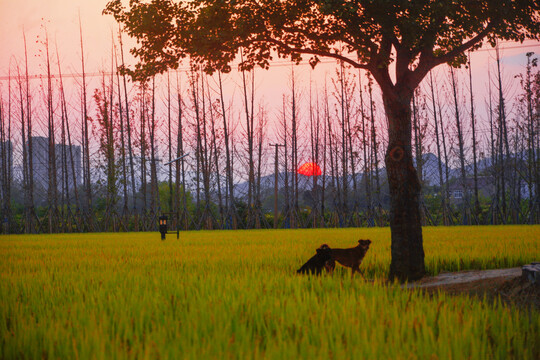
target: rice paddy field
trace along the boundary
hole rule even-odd
[[[174,234],[161,241],[158,233],[118,233],[0,236],[0,359],[62,358],[67,359],[248,359],[252,358],[283,359],[540,359],[540,313],[534,309],[516,308],[501,301],[449,295],[443,292],[427,295],[417,290],[406,290],[385,280],[390,262],[390,232],[388,228],[234,231],[183,232],[179,241]],[[491,226],[487,227],[424,227],[424,242],[427,270],[433,275],[446,271],[513,267],[540,260],[540,226]],[[351,278],[350,270],[337,265],[335,273],[318,276],[299,276],[296,271],[323,242],[333,247],[352,247],[362,238],[374,241],[361,267],[367,281],[358,276]]]

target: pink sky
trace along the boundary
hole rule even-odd
[[[102,62],[103,49],[108,55],[110,46],[111,29],[117,29],[113,18],[101,14],[108,0],[0,0],[0,42],[3,46],[3,50],[0,56],[0,74],[5,75],[12,55],[19,59],[23,59],[24,51],[22,32],[23,28],[26,33],[28,48],[32,59],[37,55],[36,44],[38,37],[43,39],[45,32],[43,26],[46,25],[49,35],[50,43],[53,48],[56,40],[61,58],[66,67],[73,66],[79,67],[80,57],[79,32],[79,12],[80,10],[85,45],[86,59],[89,65],[94,68],[99,67]],[[40,61],[32,61],[34,66]]]
[[[102,11],[108,0],[0,0],[0,41],[2,48],[0,55],[0,77],[7,77],[9,64],[15,60],[24,61],[24,51],[22,33],[24,27],[28,44],[31,74],[44,73],[43,59],[39,55],[40,46],[35,42],[44,38],[44,25],[47,27],[52,53],[57,42],[64,73],[80,72],[79,17],[80,11],[82,24],[87,72],[91,73],[110,68],[111,30],[116,32],[117,26],[112,17],[102,15]],[[503,51],[505,76],[511,78],[518,72],[522,72],[526,60],[524,54],[530,50],[540,54],[540,43],[528,41],[524,44],[504,44],[505,50]],[[269,91],[268,97],[275,97],[279,104],[284,86],[284,79],[288,78],[290,67],[286,65],[273,68],[270,72],[259,71],[259,89]],[[473,57],[475,91],[482,93],[487,85],[487,64],[493,63],[494,51],[479,51]],[[313,78],[321,80],[328,71],[332,71],[330,66],[322,66],[311,74]],[[297,72],[309,77],[309,66],[303,65]],[[281,92],[275,93],[278,88]]]

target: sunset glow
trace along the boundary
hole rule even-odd
[[[0,0],[0,327],[0,359],[442,359],[537,359],[540,352],[540,263],[540,3],[536,0],[421,1],[283,0]]]

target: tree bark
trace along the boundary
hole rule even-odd
[[[412,96],[412,91],[402,96],[389,96],[383,93],[383,98],[385,110],[388,117],[389,129],[389,140],[385,160],[390,192],[390,217],[391,239],[391,253],[392,257],[389,278],[402,281],[420,279],[425,273],[425,268],[419,200],[421,187],[412,159],[411,138],[411,116],[410,103]]]

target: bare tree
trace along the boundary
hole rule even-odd
[[[291,220],[291,228],[298,228],[299,212],[299,201],[298,174],[297,169],[299,164],[298,161],[298,130],[299,124],[297,100],[296,82],[294,68],[291,66],[291,102],[290,104],[291,108],[290,112],[291,116],[291,139],[290,143],[291,157],[291,166],[290,170],[292,179],[292,205],[290,209],[292,213]]]
[[[70,122],[68,116],[67,107],[60,60],[58,50],[56,49],[60,87],[61,106],[62,128],[62,143],[63,145],[62,149],[66,149],[65,145],[67,139],[67,147],[69,154],[65,151],[63,151],[63,162],[64,166],[65,182],[67,209],[68,216],[71,216],[70,186],[72,184],[74,195],[74,201],[76,208],[76,214],[74,215],[74,219],[77,223],[78,229],[81,229],[80,218],[80,201],[79,197],[77,173],[75,167],[75,156],[73,152],[74,148],[71,133]]]
[[[418,103],[420,96],[420,92],[418,88],[414,93],[412,99],[412,118],[413,136],[415,151],[415,159],[417,172],[422,189],[420,191],[420,213],[422,225],[425,226],[426,224],[426,217],[428,216],[423,199],[424,171],[423,167],[424,163],[423,154],[423,138],[424,136],[420,117],[421,117]]]
[[[316,97],[316,105],[313,104],[312,83],[310,75],[309,98],[309,110],[310,140],[311,160],[317,164],[320,164],[321,146],[321,120],[319,104],[319,96]],[[312,204],[312,227],[315,228],[323,224],[323,213],[319,210],[320,203],[325,201],[320,198],[321,191],[319,189],[318,180],[318,176],[312,176],[312,188],[311,195],[313,203]],[[277,151],[277,144],[276,146],[276,153]]]
[[[368,88],[370,108],[371,134],[371,152],[370,156],[371,160],[371,171],[375,170],[375,197],[376,201],[375,210],[375,216],[376,222],[378,226],[383,226],[382,217],[381,190],[379,169],[378,148],[377,135],[375,123],[375,104],[373,98],[373,81],[371,77],[370,73],[368,73]]]
[[[130,105],[128,99],[127,81],[125,72],[124,71],[123,76],[124,100],[125,104],[126,120],[127,143],[127,147],[129,158],[129,164],[132,194],[133,210],[135,217],[134,224],[135,222],[135,230],[138,230],[136,191],[135,171],[133,153],[132,128],[130,119],[131,115],[130,110]],[[123,48],[122,35],[122,31],[123,30],[119,29],[119,40],[121,60],[121,69],[125,69],[124,55]]]
[[[114,71],[116,74],[117,96],[117,109],[119,121],[118,128],[120,135],[120,152],[121,176],[121,180],[123,195],[123,201],[121,223],[124,231],[128,231],[128,222],[127,220],[129,216],[128,197],[127,161],[126,156],[126,150],[124,117],[124,113],[122,103],[122,97],[120,75],[120,71]],[[114,43],[114,37],[113,39],[113,45],[115,69],[119,69],[118,59],[116,47]],[[126,102],[126,108],[127,106],[127,100]],[[111,110],[112,108],[112,102],[111,104]]]
[[[3,97],[3,91],[0,95],[0,181],[0,196],[1,200],[0,219],[2,223],[1,229],[3,233],[10,233],[12,220],[11,198],[12,170],[13,148],[11,140],[11,66],[8,70],[8,84],[7,107],[7,115],[6,112]]]
[[[187,202],[185,184],[185,159],[181,158],[180,164],[176,164],[176,193],[177,195],[175,203],[176,204],[175,211],[179,212],[179,220],[184,230],[188,230],[189,214],[187,210]],[[177,134],[177,158],[184,155],[184,140],[183,136],[184,132],[183,126],[184,118],[183,106],[180,77],[177,72],[177,79],[176,77],[177,87],[178,117]],[[180,182],[182,185],[181,189],[182,193],[180,198]]]
[[[449,216],[447,212],[447,196],[446,183],[448,179],[443,177],[442,161],[441,144],[439,133],[439,121],[437,117],[437,110],[436,97],[434,87],[432,71],[430,71],[430,86],[433,110],[434,128],[436,143],[438,164],[439,181],[441,201],[441,209],[442,213],[443,225],[450,225]],[[442,128],[442,122],[441,124],[441,130]],[[444,168],[447,168],[446,164]]]
[[[481,215],[481,211],[479,199],[478,172],[477,153],[477,146],[478,148],[476,133],[477,131],[476,122],[474,100],[473,92],[472,73],[471,57],[471,53],[469,51],[468,56],[469,84],[470,100],[470,112],[471,122],[472,140],[473,162],[473,170],[474,192],[474,202],[472,216],[473,214],[473,219],[478,226],[480,222],[479,216]]]
[[[221,113],[223,121],[223,128],[226,163],[226,185],[228,197],[226,195],[227,219],[231,221],[231,225],[233,229],[237,229],[237,217],[235,205],[232,162],[230,144],[230,127],[227,118],[227,112],[225,107],[223,85],[221,76],[221,72],[218,72],[219,91],[220,95]]]
[[[216,128],[217,116],[219,112],[219,99],[217,102],[212,100],[212,99],[208,77],[206,77],[206,94],[209,104],[210,129],[211,135],[210,143],[211,151],[211,160],[212,166],[215,173],[215,187],[217,192],[217,196],[219,216],[219,224],[222,229],[224,225],[225,215],[222,192],[222,185],[220,167],[220,157],[221,153],[218,146],[218,133]]]
[[[366,199],[366,215],[367,225],[370,227],[374,225],[373,210],[372,198],[371,189],[371,174],[370,163],[368,153],[369,146],[368,143],[370,136],[368,136],[368,127],[366,124],[367,118],[368,118],[364,111],[364,102],[362,82],[362,77],[359,69],[358,73],[359,89],[360,107],[361,123],[362,143],[364,167],[363,174],[363,179],[365,187]]]
[[[248,183],[247,206],[247,226],[250,227],[254,224],[255,215],[253,210],[254,204],[255,167],[254,154],[254,137],[255,139],[254,130],[254,105],[255,101],[254,96],[254,78],[255,74],[253,70],[249,72],[251,83],[250,89],[248,89],[248,80],[246,77],[246,70],[241,70],[242,80],[242,84],[243,104],[245,116],[246,130],[245,136],[247,141],[247,159]],[[241,51],[241,61],[243,61],[243,56]]]
[[[140,85],[139,104],[140,126],[139,136],[140,156],[140,178],[143,216],[143,229],[148,230],[149,228],[146,219],[148,215],[148,204],[147,181],[147,149],[148,145],[146,137],[147,125],[147,83],[143,81]]]
[[[57,193],[58,189],[57,180],[57,176],[55,142],[55,127],[54,112],[53,99],[52,78],[50,60],[48,34],[45,28],[45,39],[43,44],[45,48],[45,62],[47,74],[47,95],[46,93],[47,112],[48,150],[47,148],[48,161],[47,165],[48,175],[47,189],[48,211],[48,229],[49,233],[56,232],[56,225],[58,221],[57,210],[58,210]]]
[[[155,77],[152,78],[151,101],[151,111],[149,131],[150,143],[150,154],[151,158],[150,167],[150,174],[151,196],[150,201],[151,213],[150,220],[153,228],[157,222],[157,214],[160,207],[158,192],[157,163],[158,160],[156,150],[157,145],[156,142],[156,112],[155,95],[156,91],[155,86]]]
[[[263,154],[263,147],[266,137],[267,116],[264,106],[260,105],[259,108],[255,130],[255,143],[257,152],[255,182],[254,206],[255,214],[255,228],[260,229],[263,221],[266,227],[267,225],[265,219],[262,213],[261,188],[262,166],[265,161]]]
[[[79,12],[80,47],[81,51],[81,58],[82,80],[81,92],[82,122],[82,133],[83,175],[86,202],[84,211],[87,221],[85,221],[90,231],[93,231],[93,222],[91,176],[89,134],[90,136],[89,125],[89,118],[87,108],[87,90],[85,66],[85,62],[83,41],[82,26]]]
[[[100,152],[104,160],[104,168],[106,176],[106,207],[104,217],[104,227],[108,230],[115,230],[114,220],[118,198],[117,169],[115,149],[115,144],[114,129],[115,131],[114,118],[109,110],[112,106],[111,101],[111,94],[113,90],[113,83],[107,86],[105,82],[105,75],[103,72],[101,84],[101,89],[96,89],[94,97],[97,107],[97,123],[98,125],[96,129],[99,140],[99,146]],[[112,229],[110,227],[112,220]]]
[[[468,207],[469,203],[468,198],[468,189],[466,183],[465,157],[464,148],[464,142],[463,131],[461,122],[461,115],[459,110],[457,90],[457,85],[453,68],[449,67],[450,71],[451,85],[454,103],[454,113],[456,124],[458,147],[459,151],[458,154],[460,167],[461,181],[461,187],[463,194],[463,200],[461,204],[462,216],[462,225],[469,225]]]
[[[502,77],[500,63],[499,49],[497,45],[496,52],[498,95],[498,113],[499,129],[498,133],[499,155],[499,166],[501,193],[501,214],[503,223],[507,224],[507,203],[506,196],[507,192],[506,187],[506,173],[505,169],[507,161],[510,155],[508,139],[505,101],[502,86]]]
[[[26,137],[27,143],[27,171],[26,196],[26,233],[32,233],[36,231],[36,227],[35,223],[38,219],[35,211],[34,198],[34,176],[32,132],[32,108],[31,103],[30,82],[28,66],[28,54],[26,40],[26,36],[23,29],[23,36],[25,52],[25,76],[26,90],[25,94],[26,98],[26,124],[27,132]],[[25,147],[24,136],[23,138],[23,147]],[[21,108],[23,106],[21,101]]]

